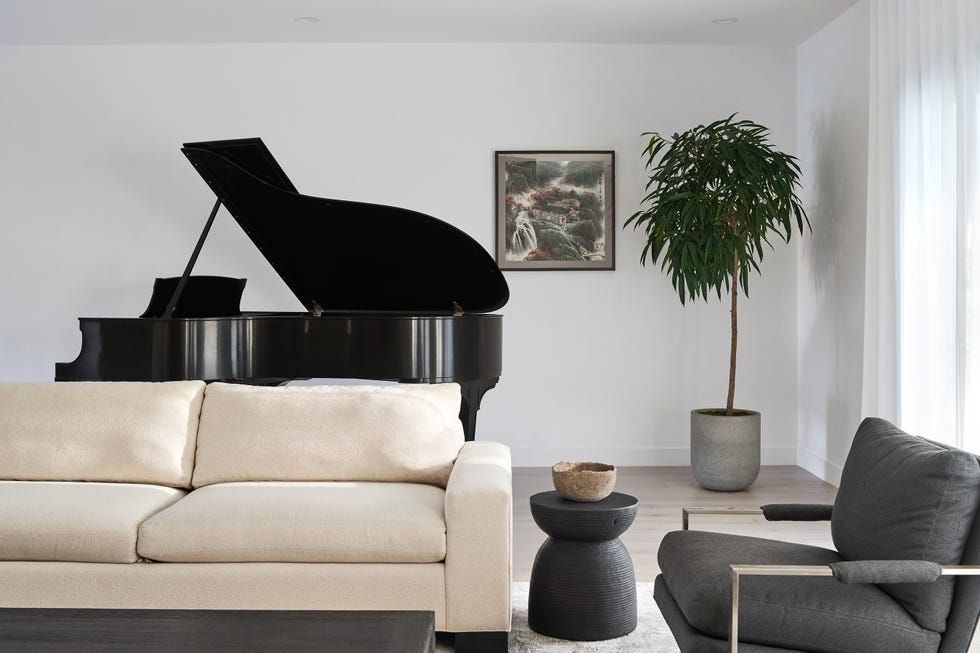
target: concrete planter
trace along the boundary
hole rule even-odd
[[[691,463],[694,476],[698,483],[708,489],[720,491],[738,491],[749,487],[757,478],[760,467],[761,435],[761,415],[758,411],[736,410],[734,416],[726,416],[724,409],[700,409],[691,411]]]

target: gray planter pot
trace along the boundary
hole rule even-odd
[[[724,416],[724,409],[700,409],[691,412],[691,463],[694,476],[698,483],[708,489],[720,491],[738,491],[749,487],[757,478],[760,467],[761,435],[761,414],[756,411],[736,410],[734,416]]]

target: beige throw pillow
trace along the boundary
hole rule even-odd
[[[458,384],[365,386],[259,387],[214,383],[207,387],[202,413],[193,481],[195,487],[224,482],[247,481],[380,481],[425,483],[444,487],[464,438],[459,416],[460,390]]]
[[[142,483],[188,488],[191,479],[196,433],[205,384],[199,380],[161,383],[120,382],[0,383],[0,479],[40,481],[88,481]]]

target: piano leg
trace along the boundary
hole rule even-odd
[[[460,419],[463,425],[465,441],[475,441],[476,419],[483,395],[495,386],[499,378],[460,382],[462,397],[460,412]]]

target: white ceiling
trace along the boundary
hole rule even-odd
[[[0,0],[0,44],[210,43],[221,42],[270,43],[323,42],[489,43],[495,42],[719,44],[797,46],[853,4],[857,0]],[[294,19],[301,16],[318,17],[320,22],[300,23]],[[737,17],[734,24],[718,25],[712,20]]]

